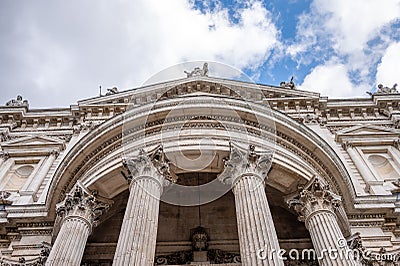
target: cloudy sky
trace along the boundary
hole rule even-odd
[[[188,60],[217,61],[240,69],[257,82],[274,85],[293,77],[300,89],[320,92],[332,98],[344,97],[367,96],[365,91],[371,91],[380,83],[390,87],[395,83],[400,83],[400,0],[277,0],[263,1],[241,0],[228,1],[212,0],[205,1],[189,0],[110,0],[30,1],[0,0],[0,105],[19,94],[28,99],[31,107],[46,107],[69,106],[78,100],[98,95],[100,84],[104,89],[115,86],[122,90],[139,86],[156,73],[168,67]]]

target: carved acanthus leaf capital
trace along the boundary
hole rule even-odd
[[[11,193],[7,191],[0,191],[0,204],[4,205],[8,205],[12,204],[12,201],[8,199],[11,195]]]
[[[53,155],[54,157],[58,157],[58,156],[60,152],[58,149],[53,149],[55,150],[50,151],[50,155]]]
[[[318,177],[314,176],[304,187],[300,187],[298,194],[287,199],[287,203],[289,207],[294,209],[299,215],[299,220],[304,221],[317,211],[326,210],[334,212],[334,210],[340,206],[341,202],[341,197],[337,195],[331,191],[329,185],[324,182]]]
[[[71,192],[67,194],[65,199],[61,202],[56,205],[56,209],[57,215],[63,218],[70,216],[77,216],[81,217],[85,219],[93,226],[95,226],[100,216],[110,208],[112,201],[107,200],[98,198],[97,191],[89,191],[83,187],[80,183],[77,183],[71,191]]]
[[[171,174],[169,163],[170,163],[165,154],[161,145],[148,152],[147,153],[144,149],[140,149],[139,153],[136,157],[132,158],[123,158],[123,165],[129,170],[130,174],[128,178],[128,182],[141,177],[150,177],[156,179],[163,187],[164,183],[164,179],[174,183],[178,180],[175,175]]]
[[[346,141],[342,143],[342,147],[345,151],[346,150],[349,148],[353,147],[353,143],[349,141]]]
[[[1,143],[3,141],[7,141],[11,139],[10,135],[8,130],[6,131],[0,132],[0,139]]]
[[[393,140],[393,146],[398,149],[400,148],[400,138],[395,138],[397,139]]]
[[[224,170],[218,177],[220,181],[226,184],[234,185],[235,181],[242,176],[245,175],[251,174],[256,176],[263,180],[264,180],[267,175],[271,165],[272,161],[273,153],[271,152],[255,153],[255,145],[249,145],[249,149],[245,150],[235,145],[231,144],[231,148],[230,157],[224,159]]]
[[[4,161],[8,159],[10,157],[8,152],[0,151],[0,159],[3,159]]]

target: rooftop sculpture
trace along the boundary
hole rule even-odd
[[[288,89],[296,89],[296,87],[294,81],[293,82],[294,77],[292,76],[289,82],[284,82],[283,80],[280,84],[280,87]]]
[[[184,71],[188,78],[190,77],[199,76],[208,76],[208,63],[204,63],[202,69],[198,67],[195,67],[192,71],[188,72],[189,71]]]
[[[28,100],[23,100],[22,96],[20,95],[19,94],[16,98],[11,100],[6,103],[6,106],[13,107],[28,106]]]
[[[393,85],[392,88],[387,87],[380,84],[376,87],[378,87],[377,91],[373,93],[371,92],[365,92],[370,95],[383,94],[397,94],[398,92],[396,88],[397,87],[397,83]]]

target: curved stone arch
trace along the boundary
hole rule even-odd
[[[350,206],[356,196],[349,176],[343,164],[331,147],[316,134],[308,128],[282,113],[273,110],[273,115],[276,123],[277,143],[277,155],[273,162],[283,168],[293,168],[293,172],[302,168],[301,175],[307,180],[314,174],[320,175],[332,185],[334,191],[343,197],[346,206]],[[122,166],[121,161],[122,150],[121,146],[122,128],[124,121],[124,115],[118,115],[106,121],[88,133],[69,151],[57,169],[48,192],[46,204],[50,212],[50,216],[54,215],[54,205],[61,200],[74,184],[89,172],[93,172],[92,177],[96,176],[92,169],[102,167],[108,170],[102,173],[117,171]],[[141,106],[134,110],[137,115],[133,118],[140,122],[143,122],[146,106]],[[166,99],[158,103],[165,106],[167,111],[174,99]],[[239,108],[241,104],[238,99],[229,99],[235,108]],[[262,113],[262,104],[251,103],[252,107]],[[295,163],[289,163],[287,158],[294,159]],[[252,127],[252,121],[248,121],[247,126]],[[90,181],[85,181],[89,185],[94,183]],[[159,125],[163,117],[159,118]]]

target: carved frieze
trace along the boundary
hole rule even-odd
[[[48,257],[50,252],[51,246],[50,244],[46,242],[41,242],[43,243],[39,245],[40,251],[39,255],[35,258],[31,258],[27,259],[24,257],[15,258],[7,257],[3,256],[0,260],[0,265],[3,266],[44,266]]]
[[[166,255],[157,256],[155,259],[155,265],[183,265],[190,264],[193,260],[193,251],[189,250],[181,251]],[[240,254],[236,253],[228,252],[218,249],[211,249],[207,251],[207,260],[212,264],[241,263]]]

